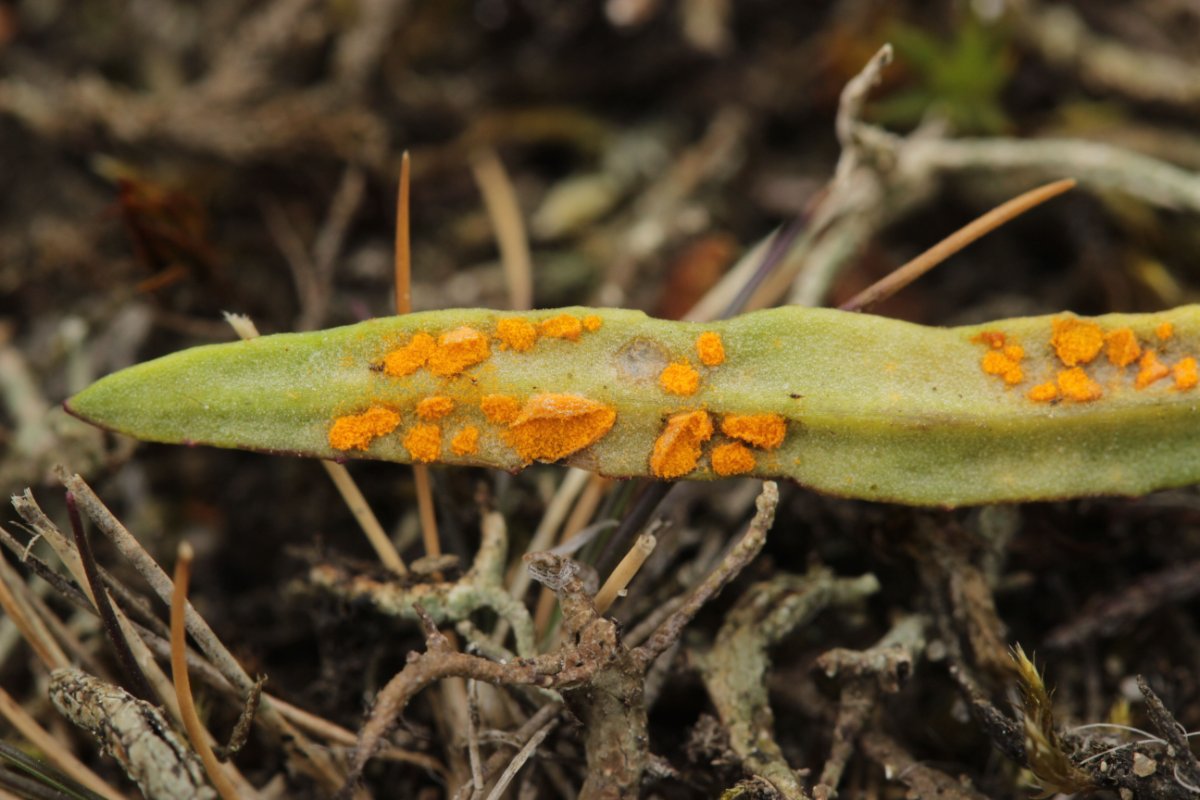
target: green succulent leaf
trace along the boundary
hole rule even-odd
[[[514,470],[534,461],[559,461],[612,476],[705,479],[740,474],[789,479],[828,493],[867,499],[943,506],[1104,494],[1136,494],[1200,481],[1200,394],[1193,355],[1200,351],[1200,305],[1154,314],[1080,318],[1067,314],[1006,320],[973,327],[931,328],[873,316],[820,309],[780,308],[709,324],[662,321],[628,310],[573,308],[519,314],[457,309],[378,319],[347,327],[194,348],[110,375],[67,402],[67,410],[98,425],[145,440],[257,450],[336,459],[355,458],[479,465]]]

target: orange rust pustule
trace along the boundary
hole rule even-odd
[[[565,339],[577,342],[583,330],[583,323],[577,318],[567,314],[562,314],[545,320],[540,323],[539,328],[542,335],[547,337]]]
[[[678,362],[667,365],[659,375],[659,385],[666,393],[682,396],[691,396],[698,390],[700,382],[700,375],[695,369],[685,362]]]
[[[722,419],[721,428],[723,433],[760,449],[771,450],[781,446],[786,434],[786,421],[781,415],[767,413],[748,415],[727,415]]]
[[[582,323],[583,329],[588,332],[594,332],[598,330],[602,327],[603,322],[602,318],[597,315],[588,315],[583,318]]]
[[[508,424],[514,421],[520,412],[522,405],[520,401],[512,396],[497,394],[491,394],[483,397],[480,403],[480,407],[488,421],[497,424]]]
[[[504,439],[526,461],[557,461],[595,443],[611,430],[616,418],[615,408],[577,394],[547,393],[532,396],[524,404],[504,435]]]
[[[429,356],[427,367],[433,374],[444,377],[452,376],[487,359],[491,353],[487,335],[469,326],[461,326],[442,334],[438,337],[436,349]]]
[[[1069,368],[1092,362],[1104,346],[1104,333],[1100,326],[1093,321],[1068,318],[1053,320],[1051,344],[1062,363]]]
[[[697,338],[695,344],[698,356],[702,364],[709,367],[720,366],[725,360],[725,352],[722,340],[718,333],[710,331],[700,334]]]
[[[692,411],[674,414],[668,419],[665,427],[655,442],[650,459],[650,467],[653,474],[659,478],[672,479],[685,475],[695,469],[701,455],[701,445],[713,436],[713,427],[711,419],[706,411]]]
[[[1021,363],[1024,357],[1024,349],[1018,345],[1006,345],[1001,349],[994,349],[987,352],[981,360],[981,367],[985,373],[1002,377],[1006,384],[1012,386],[1020,383],[1025,379]]]
[[[401,422],[401,415],[392,409],[381,406],[373,406],[363,413],[343,416],[336,418],[328,433],[328,442],[333,449],[348,450],[352,449],[365,450],[374,439],[392,432]]]
[[[445,396],[430,396],[419,401],[416,407],[416,413],[419,418],[426,421],[436,421],[450,414],[456,405],[452,397]]]
[[[1078,402],[1089,402],[1099,399],[1103,393],[1101,386],[1086,374],[1082,368],[1074,367],[1059,372],[1057,376],[1057,386],[1063,397]]]
[[[1135,379],[1135,388],[1143,389],[1164,378],[1170,374],[1169,368],[1160,362],[1155,351],[1147,350],[1141,357],[1139,361],[1139,371]]]
[[[1035,402],[1051,402],[1055,400],[1059,397],[1059,391],[1057,385],[1052,382],[1047,382],[1034,387],[1027,392],[1027,398]]]
[[[421,332],[414,334],[407,344],[387,354],[384,359],[383,365],[384,373],[392,377],[404,377],[415,372],[426,364],[436,348],[436,343],[431,335]]]
[[[1156,337],[1161,341],[1166,341],[1170,339],[1174,336],[1174,327],[1172,322],[1162,322],[1156,327],[1155,332]]]
[[[462,456],[475,455],[478,451],[478,444],[480,432],[478,428],[474,426],[466,426],[455,434],[450,443],[451,450],[455,455]]]
[[[1196,358],[1188,356],[1182,359],[1172,367],[1172,373],[1176,389],[1185,390],[1195,388],[1200,380],[1200,372],[1198,372],[1198,367]]]
[[[524,319],[518,318],[506,318],[498,321],[496,328],[496,337],[500,340],[502,348],[520,352],[526,352],[533,348],[538,338],[538,330],[533,324]]]
[[[1118,367],[1125,367],[1137,360],[1141,354],[1142,350],[1132,329],[1126,327],[1114,330],[1105,334],[1105,350],[1108,361]]]
[[[736,442],[720,444],[712,449],[710,460],[713,471],[718,475],[724,477],[745,474],[750,472],[756,467],[756,461],[754,453],[744,445]]]
[[[432,462],[437,460],[440,455],[441,445],[441,432],[439,426],[430,424],[417,424],[404,437],[403,443],[413,460],[419,462]]]

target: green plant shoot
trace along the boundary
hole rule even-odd
[[[382,318],[347,327],[193,348],[107,376],[67,402],[68,411],[99,426],[149,441],[238,448],[334,459],[360,458],[483,466],[515,470],[534,462],[560,462],[616,477],[700,480],[739,475],[786,479],[835,495],[917,505],[949,506],[1107,494],[1134,495],[1200,481],[1200,399],[1196,355],[1200,350],[1200,305],[1158,313],[1081,318],[1068,314],[1012,319],[972,327],[932,328],[864,314],[787,306],[708,324],[656,320],[630,310],[571,308],[523,313],[457,309]]]

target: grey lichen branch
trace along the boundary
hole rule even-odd
[[[531,558],[538,570],[535,574],[562,576],[557,589],[564,612],[564,646],[555,652],[504,663],[458,652],[437,628],[433,617],[419,604],[413,609],[426,634],[426,652],[410,653],[407,665],[379,692],[374,706],[360,733],[350,780],[355,780],[391,730],[410,700],[423,689],[436,681],[449,677],[471,678],[496,685],[527,685],[564,690],[587,682],[611,661],[618,648],[615,624],[596,615],[575,571],[562,567],[566,559],[548,554],[534,554]]]
[[[508,546],[506,523],[499,512],[490,512],[484,515],[481,525],[481,542],[475,559],[469,571],[456,581],[408,584],[391,579],[382,579],[354,573],[334,564],[320,564],[310,568],[309,579],[312,584],[348,601],[368,604],[380,613],[405,619],[418,620],[416,604],[437,624],[467,620],[480,609],[490,609],[509,623],[515,640],[516,653],[529,658],[537,653],[532,619],[525,605],[508,592],[503,582]]]
[[[915,797],[936,797],[945,800],[987,800],[986,796],[952,776],[933,768],[912,756],[894,739],[879,731],[872,731],[863,735],[860,740],[863,752],[883,769],[886,779],[903,782]]]
[[[119,687],[107,683],[75,669],[57,669],[50,675],[49,696],[55,707],[70,721],[96,738],[105,752],[113,756],[149,800],[186,797],[198,800],[216,800],[217,794],[207,783],[199,758],[172,730],[167,720],[157,707],[135,697]]]
[[[597,613],[580,565],[565,557],[545,552],[529,554],[524,558],[531,575],[555,591],[562,609],[562,645],[551,653],[501,662],[458,652],[437,628],[433,616],[419,605],[413,609],[426,634],[426,652],[409,654],[408,663],[381,691],[362,729],[346,792],[393,728],[410,700],[433,682],[449,677],[464,677],[505,686],[535,686],[557,690],[585,729],[586,777],[578,798],[590,800],[636,796],[649,763],[645,685],[646,673],[658,655],[675,643],[687,622],[752,560],[762,547],[778,503],[778,486],[769,482],[764,484],[756,514],[744,535],[725,557],[720,565],[658,629],[643,646],[631,650],[621,642],[615,623]]]
[[[881,693],[896,693],[912,674],[914,662],[924,651],[929,620],[919,615],[910,615],[897,622],[889,632],[872,647],[861,651],[837,648],[828,651],[818,658],[815,665],[829,678],[841,684],[837,716],[833,729],[833,743],[813,795],[820,800],[835,797],[846,764],[853,752],[855,744],[877,705]]]
[[[765,678],[770,665],[768,649],[797,627],[805,624],[827,607],[857,602],[879,590],[878,580],[870,574],[854,578],[837,578],[826,568],[815,568],[805,575],[782,575],[751,587],[728,616],[709,652],[691,654],[723,725],[729,733],[731,749],[740,757],[747,772],[766,779],[787,799],[798,800],[807,796],[795,770],[788,764],[774,736],[773,714],[769,702]]]

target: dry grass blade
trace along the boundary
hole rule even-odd
[[[511,308],[515,310],[529,310],[533,303],[533,269],[528,240],[514,186],[496,152],[488,147],[476,153],[471,160],[473,173],[490,218],[499,248],[504,272],[507,281]]]
[[[405,152],[402,158],[398,194],[394,249],[394,284],[396,311],[398,315],[411,313],[411,250],[410,227],[410,156]],[[442,552],[434,507],[428,466],[416,462],[413,466],[414,481],[423,541],[426,555],[432,557],[440,556]]]
[[[636,541],[634,545],[614,570],[595,596],[594,601],[597,613],[602,614],[606,613],[616,599],[625,589],[656,547],[656,538],[651,534],[642,534]]]
[[[486,800],[499,800],[507,789],[511,781],[557,724],[558,719],[551,719],[530,738],[507,766],[488,795]]]
[[[960,250],[1009,221],[1031,209],[1075,187],[1077,182],[1073,179],[1062,179],[1021,194],[986,213],[842,304],[840,309],[850,311],[863,310],[893,295]]]
[[[49,670],[68,665],[69,660],[38,615],[35,609],[20,596],[25,585],[18,573],[0,555],[0,606],[12,621],[38,657]]]
[[[400,576],[408,576],[408,569],[405,563],[347,469],[344,465],[322,459],[321,463],[385,567]]]
[[[400,177],[398,187],[397,208],[395,226],[394,261],[394,285],[396,314],[403,314],[411,311],[411,288],[410,188],[410,154],[406,151],[402,154]]]
[[[174,579],[174,592],[171,603],[171,663],[176,695],[188,735],[203,764],[206,773],[223,800],[238,800],[239,794],[225,773],[225,768],[217,759],[210,744],[209,735],[197,715],[191,688],[186,658],[186,629],[184,618],[193,552],[191,545],[185,542],[179,544]]]

